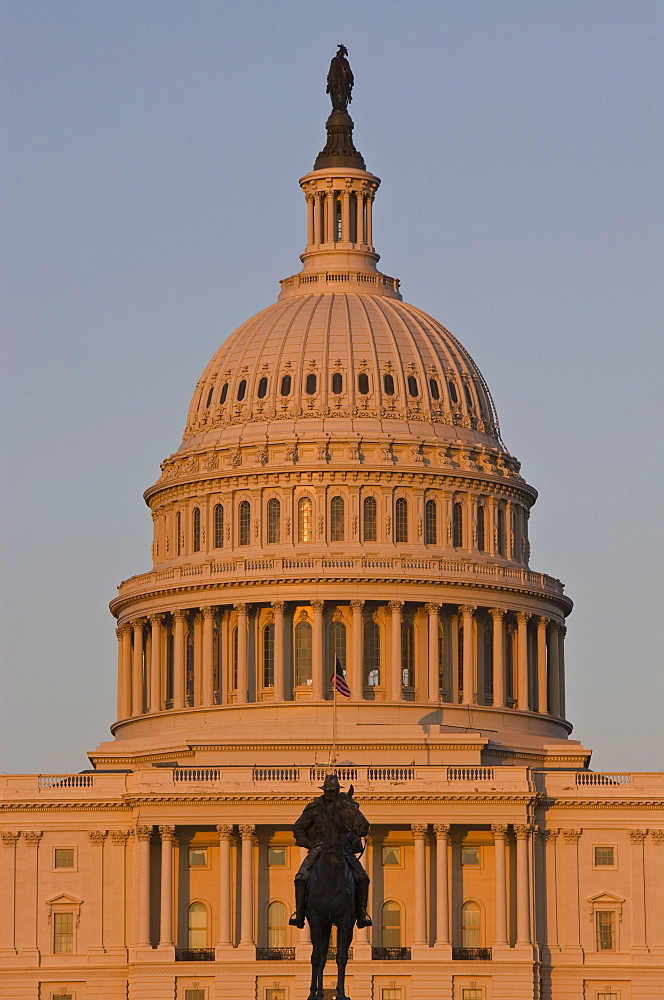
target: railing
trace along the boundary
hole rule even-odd
[[[67,788],[92,787],[94,783],[94,775],[90,774],[61,774],[57,775],[38,775],[38,788]]]
[[[173,771],[173,780],[176,782],[196,782],[221,781],[221,768],[175,768]]]
[[[300,772],[299,768],[279,767],[254,767],[252,777],[253,782],[259,781],[282,782],[300,781]]]
[[[215,948],[193,949],[183,949],[175,948],[175,957],[176,961],[215,961]]]
[[[447,768],[447,779],[450,781],[479,781],[494,780],[494,769],[490,767],[457,766]]]
[[[452,956],[453,960],[464,961],[472,961],[476,960],[489,961],[492,959],[492,948],[452,948]]]
[[[415,769],[411,767],[367,767],[367,781],[405,781],[414,780],[415,776]]]
[[[584,786],[604,786],[627,785],[632,783],[632,777],[631,773],[582,772],[577,772],[576,777],[576,784]]]
[[[336,961],[337,955],[337,946],[328,947],[328,951],[326,961]],[[348,950],[348,958],[349,960],[353,958],[353,950],[351,946]]]
[[[334,768],[334,773],[337,775],[340,781],[354,781],[358,780],[358,769],[355,767],[345,767],[341,766]],[[310,768],[310,780],[313,782],[324,781],[326,775],[330,772],[328,768],[319,766]]]
[[[394,948],[372,947],[372,959],[377,960],[411,960],[411,948]]]
[[[265,948],[258,947],[256,950],[256,960],[261,961],[286,960],[295,960],[295,947]]]

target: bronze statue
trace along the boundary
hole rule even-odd
[[[355,924],[362,928],[372,924],[367,912],[369,877],[356,856],[363,851],[361,839],[369,833],[369,825],[353,796],[352,784],[347,794],[342,792],[337,774],[327,774],[322,789],[324,794],[308,804],[294,826],[295,842],[309,851],[295,878],[296,910],[290,920],[290,924],[303,928],[305,919],[309,922],[312,942],[312,971],[311,988],[308,1000],[323,1000],[323,974],[327,956],[332,925],[337,926],[337,1000],[348,1000],[345,993],[345,969]]]
[[[331,61],[327,79],[327,85],[326,92],[330,94],[333,110],[345,111],[352,100],[352,91],[354,80],[352,72],[347,58],[348,52],[344,44],[339,44],[337,53]]]

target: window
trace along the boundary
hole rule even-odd
[[[330,508],[330,535],[331,541],[343,541],[345,532],[344,527],[345,513],[344,508],[345,506],[343,498],[339,496],[332,497]]]
[[[503,507],[499,507],[497,511],[497,545],[498,553],[501,557],[505,555],[505,516]]]
[[[192,529],[193,551],[196,552],[200,551],[201,545],[201,515],[200,508],[196,507],[193,511],[192,518]]]
[[[377,541],[377,504],[376,499],[372,496],[364,498],[363,505],[363,541]]]
[[[177,511],[176,518],[176,536],[177,540],[176,545],[177,554],[178,556],[182,554],[182,546],[181,513]]]
[[[287,847],[268,847],[267,854],[267,861],[268,867],[287,867],[288,859]]]
[[[298,542],[311,542],[313,539],[313,509],[312,500],[307,497],[301,497],[298,503]]]
[[[402,992],[401,987],[395,987],[391,986],[381,988],[381,1000],[402,1000]]]
[[[267,926],[268,948],[282,948],[287,946],[287,913],[285,904],[280,901],[274,901],[269,904],[267,912]]]
[[[241,402],[244,398],[246,393],[246,386],[247,384],[245,379],[242,379],[238,385],[237,396],[237,400]]]
[[[75,866],[75,848],[56,848],[54,851],[54,863],[53,867],[56,869],[73,869]]]
[[[437,505],[435,500],[431,499],[426,502],[425,509],[425,514],[424,537],[425,544],[433,545],[437,544]]]
[[[381,912],[381,934],[382,946],[386,948],[401,948],[401,908],[397,902],[393,901],[386,901],[383,905]]]
[[[214,508],[214,512],[213,516],[214,520],[214,548],[222,548],[224,543],[223,537],[224,531],[224,509],[222,504],[216,504]]]
[[[465,867],[477,867],[481,866],[481,847],[461,847],[461,864]]]
[[[367,373],[361,372],[358,377],[358,389],[361,394],[365,395],[369,393],[369,381]]]
[[[393,847],[383,847],[382,852],[381,859],[383,867],[400,867],[402,863],[402,850],[401,846],[395,846]]]
[[[380,632],[378,624],[371,618],[367,618],[364,623],[363,633],[365,684],[370,687],[375,687],[380,685]]]
[[[434,378],[430,378],[429,383],[431,395],[433,400],[437,401],[440,397],[440,392],[437,380]]]
[[[470,390],[468,385],[464,381],[463,385],[464,393],[467,405],[469,409],[473,409],[474,405],[474,402],[471,395]]]
[[[596,910],[595,915],[596,951],[614,951],[616,946],[615,937],[615,911],[611,910]]]
[[[455,382],[451,378],[448,382],[448,388],[450,396],[451,401],[453,404],[457,404],[459,400]]]
[[[221,390],[219,404],[223,405],[227,399],[228,389],[229,388],[228,383],[224,383]]]
[[[69,993],[55,993],[51,995],[51,1000],[73,1000],[73,994]]]
[[[459,703],[463,702],[463,672],[464,650],[464,631],[462,621],[459,620],[457,631],[457,652],[458,674],[458,679]]]
[[[597,993],[596,996],[597,1000],[619,1000],[619,996],[617,992],[603,990]]]
[[[464,987],[462,990],[462,1000],[484,1000],[484,992],[482,987]]]
[[[313,395],[316,393],[317,383],[317,376],[313,373],[309,373],[306,378],[306,393],[309,395]]]
[[[282,397],[286,397],[290,394],[291,390],[291,375],[285,375],[282,377],[280,391]]]
[[[73,942],[74,916],[73,912],[62,912],[53,914],[53,952],[56,954],[69,954],[73,953]]]
[[[201,902],[194,902],[189,906],[188,913],[188,947],[191,949],[205,949],[208,945],[208,916],[207,907]]]
[[[214,390],[214,386],[212,386],[209,391],[208,394],[205,406],[208,409],[211,403]]]
[[[296,686],[312,685],[312,626],[307,622],[299,622],[296,627],[295,632],[295,645],[296,659],[295,682]]]
[[[265,376],[260,379],[257,392],[258,399],[263,399],[267,393],[268,380]]]
[[[612,846],[594,846],[594,867],[615,867],[615,848]]]
[[[401,650],[402,686],[410,688],[414,686],[414,669],[413,628],[410,623],[402,622],[401,627]]]
[[[408,504],[406,498],[397,498],[395,506],[395,542],[400,543],[408,542]]]
[[[343,378],[341,373],[335,372],[332,377],[332,392],[337,395],[342,393],[343,389]]]
[[[462,947],[467,948],[481,948],[481,913],[479,904],[473,901],[468,901],[463,904],[461,912],[461,921]]]
[[[335,669],[337,656],[343,671],[346,669],[346,625],[342,622],[334,621],[330,623],[329,639],[330,637],[329,650],[329,673],[331,676]]]
[[[417,397],[419,393],[419,389],[417,380],[413,375],[407,377],[408,392],[411,397]]]
[[[244,500],[239,504],[239,545],[250,545],[250,516],[251,510],[249,501]]]
[[[463,507],[461,503],[457,502],[453,506],[453,546],[460,549],[463,545]]]
[[[267,504],[267,544],[278,544],[280,541],[280,501],[275,498],[271,498]]]
[[[263,688],[270,688],[274,686],[274,657],[275,635],[275,627],[273,623],[268,623],[263,629]]]
[[[189,868],[203,868],[208,866],[208,849],[205,847],[190,847],[188,853],[188,864]]]
[[[479,505],[477,511],[477,547],[479,551],[484,552],[486,544],[486,509],[483,505]]]
[[[185,989],[184,994],[184,1000],[206,1000],[206,990],[197,988],[195,989]]]
[[[393,376],[389,373],[385,373],[383,377],[383,383],[385,394],[391,396],[395,394],[395,389]]]
[[[280,988],[267,988],[265,995],[265,1000],[286,1000],[286,993],[284,988]]]
[[[492,704],[493,700],[493,639],[492,632],[486,627],[484,631],[483,647],[484,657],[483,662],[484,684],[484,695],[486,704]]]

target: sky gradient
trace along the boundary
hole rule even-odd
[[[141,493],[157,479],[160,461],[178,447],[194,383],[221,342],[244,320],[276,299],[279,279],[297,271],[306,235],[305,203],[297,183],[325,142],[325,72],[339,42],[345,42],[356,81],[352,106],[356,145],[382,182],[374,208],[374,237],[382,270],[401,279],[403,297],[439,319],[463,342],[481,369],[494,395],[505,442],[540,495],[531,517],[532,568],[561,578],[575,603],[567,635],[568,715],[598,770],[663,769],[662,547],[663,193],[664,3],[639,0],[374,2],[329,4],[160,0],[6,0],[1,6],[4,157],[2,424],[2,667],[0,772],[61,772],[81,770],[115,718],[116,637],[107,606],[121,580],[150,567],[151,519]]]

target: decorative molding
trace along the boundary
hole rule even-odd
[[[247,824],[240,824],[239,829],[242,840],[252,840],[255,836],[255,832],[256,828],[255,825]]]
[[[571,845],[572,844],[577,844],[582,834],[582,830],[576,829],[564,829],[562,832],[566,843]]]
[[[422,839],[427,836],[428,830],[428,824],[416,823],[410,825],[410,827],[415,839]]]
[[[130,831],[120,831],[116,830],[110,832],[110,838],[114,845],[119,846],[125,846],[130,836]]]
[[[658,829],[654,830],[649,830],[654,843],[659,844],[664,844],[664,829]]]
[[[31,845],[38,846],[44,832],[30,831],[28,832],[24,832],[23,836],[27,844]]]
[[[135,836],[138,841],[148,841],[152,838],[153,827],[146,825],[140,825],[136,827],[134,832]]]
[[[175,842],[177,838],[176,837],[176,833],[175,826],[169,825],[159,825],[158,829],[160,837],[163,843],[165,841]]]
[[[90,843],[97,846],[103,846],[107,836],[107,831],[88,831],[88,835]]]
[[[13,847],[21,836],[21,832],[15,832],[3,831],[0,835],[1,836],[3,845],[9,847]]]
[[[234,827],[231,825],[219,825],[215,827],[217,831],[221,840],[225,840],[229,841],[233,839],[234,835]]]
[[[437,839],[445,839],[449,837],[451,828],[450,824],[440,823],[434,823],[433,828]]]
[[[491,829],[494,835],[494,839],[503,839],[507,836],[508,830],[508,826],[504,824],[492,824]]]
[[[649,830],[630,830],[628,831],[630,839],[633,844],[643,843],[645,840]]]
[[[514,824],[514,830],[515,836],[517,840],[523,840],[528,838],[532,832],[532,827],[527,824]]]

